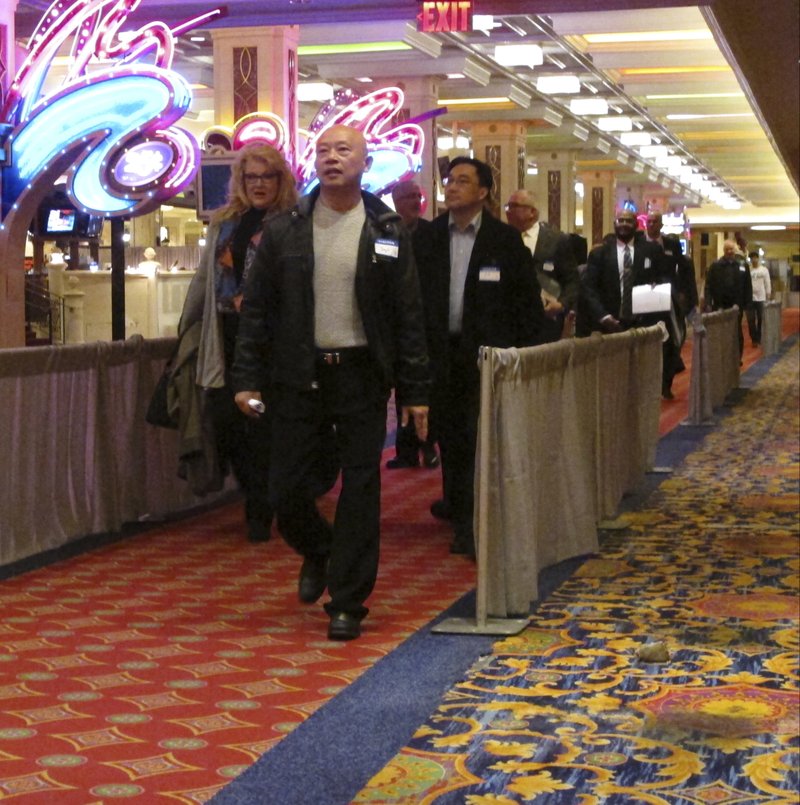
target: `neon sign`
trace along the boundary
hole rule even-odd
[[[317,179],[314,163],[317,141],[322,132],[334,125],[348,125],[364,133],[372,163],[362,180],[363,188],[378,195],[386,194],[396,182],[411,178],[421,169],[424,135],[418,123],[411,120],[393,126],[391,120],[402,108],[404,97],[402,90],[390,86],[362,96],[350,89],[337,91],[332,100],[320,109],[313,119],[307,131],[300,131],[299,155],[297,164],[293,166],[302,194],[316,187]],[[237,122],[232,131],[218,126],[208,129],[203,136],[203,146],[208,153],[217,150],[237,150],[250,142],[263,142],[281,151],[288,162],[288,130],[282,119],[272,113],[258,112],[246,116]],[[415,120],[425,119],[426,115]]]
[[[42,190],[36,184],[60,168],[67,174],[67,193],[82,211],[111,216],[128,216],[146,213],[182,190],[193,178],[199,153],[192,135],[174,125],[190,107],[191,95],[185,80],[171,69],[175,36],[224,15],[219,8],[170,29],[164,22],[149,22],[131,34],[120,35],[120,28],[142,0],[55,0],[44,14],[30,40],[28,54],[11,85],[0,114],[0,144],[10,156],[3,168],[2,197],[3,220],[18,207],[29,193]],[[53,59],[72,38],[70,67],[56,92],[42,91]]]
[[[473,3],[469,0],[435,0],[431,1],[425,0],[421,3],[422,9],[417,18],[419,31],[434,33],[439,32],[467,32],[473,29],[472,19],[473,11]]]

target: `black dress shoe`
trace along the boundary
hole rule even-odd
[[[328,638],[332,640],[350,640],[358,638],[361,634],[360,621],[357,617],[351,614],[343,612],[339,612],[331,615],[328,631]]]
[[[450,546],[450,553],[456,555],[464,555],[474,559],[476,558],[476,553],[474,543],[473,541],[459,539],[455,539]]]
[[[423,465],[427,468],[434,468],[438,467],[440,463],[440,459],[434,447],[432,446],[422,446]]]
[[[419,465],[418,459],[416,457],[412,459],[407,457],[399,456],[396,457],[387,461],[386,465],[387,469],[417,468]]]
[[[302,603],[314,603],[320,598],[325,589],[327,582],[327,567],[328,557],[323,555],[311,555],[304,558],[299,577],[298,590],[298,597]]]
[[[440,499],[433,502],[430,507],[431,514],[438,519],[447,520],[451,520],[451,515],[450,508],[444,499]]]

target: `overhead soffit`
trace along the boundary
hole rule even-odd
[[[718,171],[741,197],[755,205],[797,204],[798,123],[797,60],[798,4],[793,0],[774,0],[767,16],[740,0],[714,3],[703,11],[689,3],[637,0],[637,10],[629,10],[630,1],[580,0],[497,2],[482,0],[478,12],[508,15],[510,26],[503,26],[502,39],[520,42],[519,29],[532,10],[548,14],[553,31],[573,48],[591,58],[594,67],[615,82],[713,171]],[[399,0],[381,8],[381,23],[376,25],[374,1],[317,0],[290,3],[286,0],[227,0],[228,17],[221,25],[243,26],[300,23],[303,41],[313,35],[328,41],[364,36],[357,25],[322,25],[331,22],[362,23],[376,41],[382,37],[376,33],[412,20],[417,11],[417,0]],[[376,80],[392,78],[391,73],[434,76],[442,82],[441,94],[458,92],[457,83],[442,78],[471,57],[446,41],[439,60],[413,51],[409,55],[393,54],[383,60],[378,53],[365,58],[300,58],[301,71],[352,87],[354,77],[366,74],[364,66],[372,64]],[[709,27],[715,39],[642,44],[621,43],[589,44],[587,34],[654,30],[691,31]],[[534,97],[527,116],[532,122],[530,142],[549,148],[559,146],[591,149],[591,137],[584,143],[574,137],[571,127],[550,125],[542,115],[542,99]],[[215,4],[178,0],[143,0],[137,12],[140,18],[159,18],[174,22],[207,10]],[[20,29],[30,28],[48,4],[45,0],[20,1],[15,19]],[[464,38],[490,62],[496,36],[477,34]],[[209,64],[210,56],[202,47],[185,47],[183,58],[189,63]],[[680,112],[725,115],[749,114],[743,118],[725,117],[672,121],[667,116]],[[211,92],[204,91],[195,115],[207,121]],[[487,90],[508,77],[494,71]],[[727,96],[682,98],[650,97],[688,94]],[[474,93],[480,85],[466,78],[464,91]],[[653,72],[673,68],[692,68],[694,72]],[[519,110],[512,108],[497,115],[510,117]],[[589,152],[586,159],[603,157]]]

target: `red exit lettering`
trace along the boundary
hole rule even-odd
[[[418,24],[418,30],[425,32],[464,32],[472,30],[472,0],[423,0],[422,5],[422,12],[417,16]]]

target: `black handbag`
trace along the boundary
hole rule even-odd
[[[147,423],[155,426],[173,429],[177,429],[178,425],[177,420],[170,417],[168,405],[168,389],[172,368],[171,361],[168,361],[156,385],[145,414],[145,419]]]

